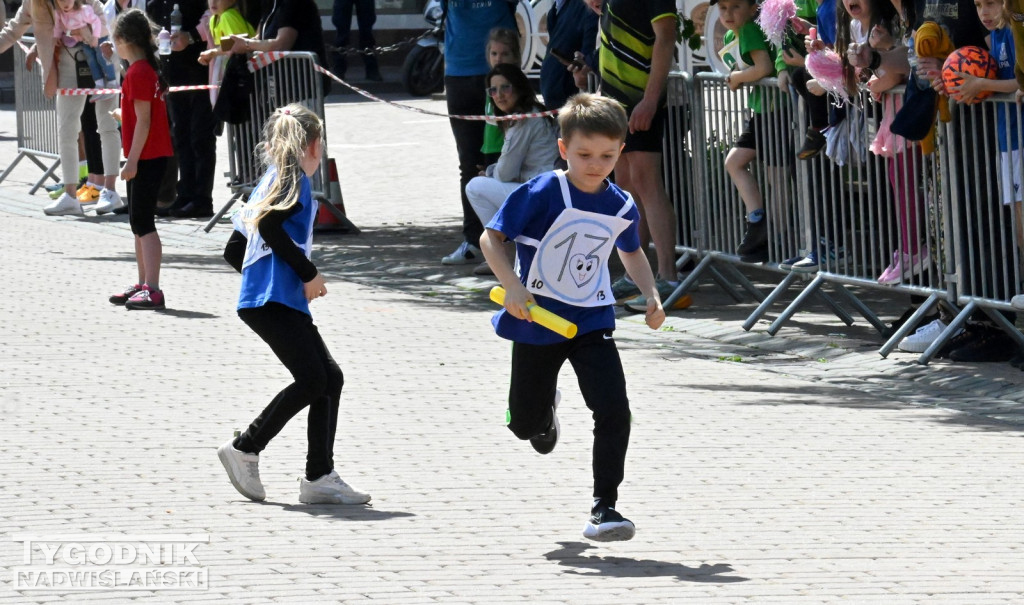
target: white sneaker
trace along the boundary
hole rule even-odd
[[[259,460],[258,454],[245,453],[233,448],[233,439],[218,448],[218,456],[225,468],[232,484],[240,494],[254,501],[263,501],[266,497],[265,491],[260,478],[258,466]]]
[[[948,326],[939,319],[937,319],[921,327],[913,334],[903,338],[898,345],[899,350],[906,352],[917,353],[923,353],[939,336]]]
[[[66,192],[55,201],[43,208],[44,214],[51,216],[61,216],[66,215],[85,216],[80,203],[74,196],[70,195]]]
[[[127,205],[125,202],[114,189],[103,188],[100,192],[99,198],[94,209],[98,215],[112,212]]]
[[[371,496],[348,484],[340,478],[336,471],[332,470],[329,474],[325,475],[314,481],[308,481],[304,478],[300,478],[300,489],[299,502],[306,504],[365,504],[371,500]]]
[[[442,258],[442,264],[447,265],[457,265],[479,263],[483,258],[481,250],[477,247],[467,242],[463,242],[457,249],[450,254]]]
[[[1024,309],[1024,294],[1020,294],[1013,297],[1010,302],[1013,307],[1019,309]]]
[[[585,527],[583,533],[584,537],[591,540],[603,542],[618,541],[627,541],[634,537],[636,530],[635,525],[630,520],[625,518],[612,507],[603,506],[598,502],[592,510],[592,514]]]

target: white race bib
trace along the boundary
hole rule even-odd
[[[739,48],[739,38],[737,37],[722,47],[718,52],[719,56],[728,68],[732,71],[740,71],[749,67],[743,60]]]
[[[555,299],[568,304],[584,307],[604,306],[612,303],[611,284],[608,262],[618,236],[630,225],[630,221],[621,217],[634,205],[629,198],[617,216],[613,216],[580,210],[572,207],[567,181],[562,171],[556,171],[561,187],[566,209],[562,211],[540,241],[520,237],[515,241],[538,248],[527,277],[527,289],[532,293]]]
[[[247,243],[242,265],[243,269],[251,265],[260,259],[272,253],[272,250],[260,235],[258,229],[250,229],[251,221],[257,214],[253,204],[246,202],[232,217],[233,227],[247,237]],[[312,225],[315,221],[311,220],[305,243],[301,243],[293,241],[304,253],[307,258],[311,258],[312,244]],[[264,185],[252,193],[250,199],[262,199],[262,194],[272,181],[268,179]],[[315,202],[312,206],[312,212],[316,212],[317,205]]]

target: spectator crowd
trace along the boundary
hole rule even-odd
[[[992,161],[955,182],[960,192],[993,192],[992,199],[952,218],[958,241],[974,243],[957,265],[985,295],[1024,307],[1018,287],[988,270],[985,259],[1002,258],[1019,277],[1024,237],[1019,103],[977,103],[990,93],[1022,94],[1024,28],[1015,0],[741,0],[711,0],[726,31],[720,57],[728,69],[725,86],[745,92],[747,117],[723,164],[744,208],[743,238],[734,253],[742,263],[766,263],[774,200],[761,189],[773,187],[753,169],[765,163],[816,162],[830,179],[841,178],[832,143],[855,110],[870,117],[872,140],[841,142],[870,152],[884,168],[867,187],[887,190],[897,227],[889,264],[876,277],[880,285],[906,284],[939,262],[939,251],[928,248],[923,225],[928,212],[920,168],[923,158],[936,151],[936,114],[954,123],[944,144]],[[358,26],[358,47],[367,80],[382,78],[373,49],[374,2],[366,0],[338,0],[333,4],[338,35],[329,55],[314,0],[106,0],[26,0],[0,31],[0,53],[31,31],[35,41],[29,60],[41,70],[45,94],[55,95],[62,182],[43,211],[49,215],[128,213],[141,223],[140,242],[151,232],[132,204],[170,218],[212,217],[217,137],[223,130],[216,88],[235,61],[262,51],[311,50],[339,76],[346,73],[353,9]],[[548,48],[540,71],[539,96],[522,70],[514,0],[446,0],[445,89],[449,115],[532,115],[527,118],[488,121],[449,120],[457,149],[462,211],[462,238],[441,263],[473,266],[476,274],[492,273],[478,245],[484,230],[513,191],[550,170],[564,167],[558,122],[544,110],[557,110],[573,95],[592,86],[624,106],[630,126],[612,178],[638,205],[640,244],[651,247],[656,289],[662,301],[674,293],[681,278],[675,251],[677,217],[664,185],[662,147],[667,125],[667,86],[681,24],[674,0],[554,0],[547,15]],[[158,33],[169,35],[166,52],[153,59],[159,102],[117,95],[133,65],[115,34],[120,19],[133,10],[143,11],[152,28],[152,39],[141,42],[158,50]],[[1024,370],[1024,355],[1012,336],[981,311],[938,353],[955,361],[1010,362]],[[771,77],[801,100],[809,120],[800,145],[769,156],[762,145],[779,109],[759,82]],[[123,122],[130,109],[133,123],[156,129],[166,119],[170,145],[161,162],[145,167],[145,194],[128,180],[126,200],[117,191],[121,171],[122,151],[128,162],[150,159],[142,146],[134,149]],[[818,271],[839,243],[814,236],[807,250],[778,264],[783,270],[809,274]],[[953,52],[970,47],[983,51],[996,66],[994,74],[959,72],[944,78],[943,63]],[[153,270],[160,256],[137,242],[139,281],[110,299],[134,300],[140,292],[160,293]],[[905,351],[923,352],[952,321],[944,308],[931,315],[898,345]],[[613,299],[642,313],[648,300],[627,274],[612,282]],[[793,7],[781,38],[763,29],[760,12]],[[834,82],[813,71],[818,56],[836,58]],[[925,299],[913,295],[909,309],[891,326],[898,329]],[[213,89],[166,93],[166,86],[212,85]],[[91,96],[55,94],[67,88],[96,88]],[[687,308],[694,300],[682,295],[673,308]],[[1003,310],[1012,325],[1016,314]]]

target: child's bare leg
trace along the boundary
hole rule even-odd
[[[145,262],[141,240],[140,236],[134,236],[134,244],[137,266],[138,275],[136,284],[145,284]]]
[[[763,199],[756,178],[749,170],[749,166],[757,157],[757,150],[741,147],[733,147],[725,159],[725,167],[738,191],[748,214],[757,210],[763,209]]]
[[[159,276],[162,259],[162,245],[157,231],[153,231],[137,239],[137,258],[141,258],[140,265],[140,269],[143,275],[144,283],[149,286],[152,290],[159,290]]]

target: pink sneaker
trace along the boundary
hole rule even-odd
[[[877,279],[880,284],[889,285],[899,283],[901,279],[904,255],[898,250],[893,253],[893,258],[892,262]]]
[[[162,290],[151,290],[148,285],[143,285],[141,289],[127,300],[125,304],[126,309],[131,310],[161,310],[165,309],[165,300]]]
[[[911,258],[908,254],[904,256],[904,266],[909,266],[909,272],[907,278],[922,274],[929,266],[931,261],[928,246],[922,246],[917,254]]]
[[[140,284],[133,284],[125,288],[124,291],[110,296],[109,298],[109,302],[115,305],[124,306],[129,299],[137,293],[142,290],[143,286]]]
[[[917,275],[921,274],[930,264],[930,254],[927,246],[922,246],[918,253],[913,256],[903,253],[898,250],[893,253],[893,261],[879,277],[877,281],[882,284],[890,285],[899,283],[903,280],[908,280]]]

